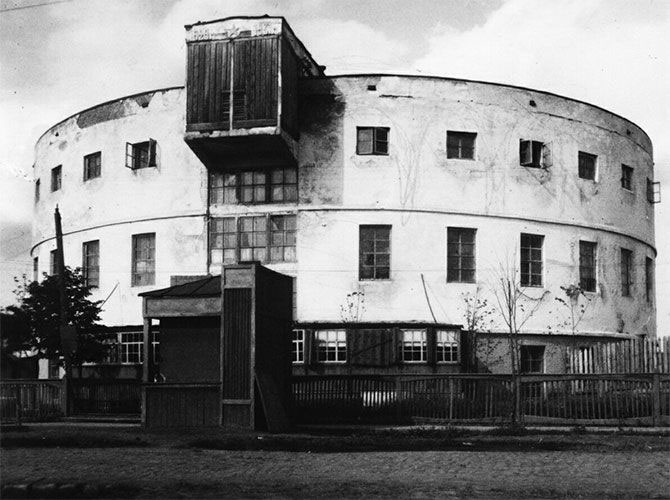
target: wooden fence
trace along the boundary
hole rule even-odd
[[[14,422],[15,423],[35,421],[46,421],[59,419],[64,415],[65,401],[65,393],[62,382],[58,380],[33,380],[17,379],[13,380],[0,382],[0,416],[2,423]]]
[[[179,428],[202,427],[212,427],[220,425],[221,399],[220,384],[216,383],[207,384],[202,383],[198,384],[146,384],[144,395],[144,415],[143,422],[147,428]]]
[[[579,347],[568,346],[567,351],[567,363],[566,372],[574,374],[646,373],[658,372],[663,373],[670,373],[670,337],[654,339],[641,338],[594,344],[589,346]]]
[[[139,415],[141,410],[142,380],[126,379],[120,379],[106,380],[85,378],[83,379],[70,379],[69,384],[69,395],[71,403],[71,414],[76,415],[88,415],[92,414],[103,415],[122,415],[126,414]]]
[[[511,375],[473,375],[451,374],[424,376],[386,376],[376,375],[298,376],[293,378],[294,419],[301,423],[405,423],[434,421],[453,422],[504,423],[511,422],[514,409]],[[520,396],[521,419],[528,423],[626,425],[653,425],[670,424],[670,376],[662,374],[604,375],[521,375]]]

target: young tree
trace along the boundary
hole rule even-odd
[[[89,299],[91,293],[80,270],[65,267],[64,278],[67,302],[66,307],[68,321],[76,329],[77,345],[73,353],[65,352],[61,343],[60,305],[58,275],[45,276],[41,282],[35,281],[29,282],[24,278],[22,283],[17,280],[18,286],[16,293],[19,304],[5,308],[7,312],[24,322],[27,332],[23,341],[26,349],[36,352],[39,357],[57,361],[61,364],[66,362],[80,366],[84,362],[95,362],[103,360],[107,352],[108,346],[103,335],[104,327],[98,324],[102,301],[93,301]]]
[[[469,292],[461,294],[463,305],[463,318],[468,340],[467,353],[467,365],[469,370],[477,373],[478,369],[479,334],[486,331],[490,332],[493,322],[494,308],[490,306],[487,299],[482,296],[482,288],[478,284],[475,293]],[[490,346],[487,349],[487,359],[490,350]]]

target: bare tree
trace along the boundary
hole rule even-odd
[[[461,294],[463,305],[464,305],[463,318],[469,341],[469,353],[468,366],[471,371],[478,371],[478,359],[477,355],[479,351],[479,334],[485,332],[490,332],[493,322],[493,316],[496,310],[491,306],[486,298],[482,297],[482,286],[478,284],[474,293],[468,292]],[[489,345],[487,353],[487,358],[491,348]]]

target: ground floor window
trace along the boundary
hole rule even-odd
[[[337,363],[346,361],[347,354],[346,343],[346,330],[320,330],[315,332],[314,338],[316,345],[317,360],[320,362]]]
[[[521,373],[544,373],[544,364],[545,346],[521,346],[520,351],[520,368]]]
[[[305,343],[305,330],[293,330],[292,343],[292,363],[304,363]]]
[[[425,362],[427,358],[427,345],[426,330],[402,330],[402,362]]]
[[[458,361],[458,348],[459,344],[458,339],[458,332],[454,331],[441,330],[437,330],[436,335],[436,357],[438,363],[453,363]]]

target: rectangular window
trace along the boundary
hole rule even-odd
[[[61,189],[62,179],[62,164],[51,169],[51,191],[54,192]]]
[[[530,286],[541,287],[543,283],[542,276],[543,261],[542,254],[544,236],[540,235],[528,234],[522,233],[520,244],[520,279],[521,286]]]
[[[84,242],[82,250],[82,270],[86,285],[93,288],[99,286],[99,240],[93,240],[95,241]]]
[[[39,178],[35,181],[34,192],[34,201],[35,203],[39,202],[40,198],[40,187],[41,182]]]
[[[50,252],[50,275],[56,275],[58,266],[57,261],[57,250],[53,250],[51,251]]]
[[[653,272],[653,259],[646,256],[645,263],[645,270],[646,292],[646,298],[647,302],[651,303],[653,298],[653,283],[654,279]]]
[[[237,237],[236,220],[233,216],[226,218],[215,218],[210,220],[210,235],[209,239],[210,251],[210,262],[213,264],[229,264],[237,262]]]
[[[121,364],[141,364],[143,361],[143,332],[124,332],[120,334],[120,360]]]
[[[391,226],[371,225],[363,225],[359,227],[359,280],[390,279],[390,238]]]
[[[319,362],[334,363],[342,363],[346,362],[347,355],[346,340],[346,330],[321,330],[314,332],[315,338],[317,359]]]
[[[458,362],[458,354],[459,340],[458,342],[459,333],[454,331],[438,330],[436,332],[436,359],[438,363],[454,363]]]
[[[153,139],[149,139],[148,141],[136,143],[126,143],[126,167],[133,170],[151,167],[157,167],[157,142]]]
[[[622,296],[631,296],[632,275],[633,253],[632,251],[621,247],[621,254],[620,258],[621,266],[621,290]]]
[[[264,262],[267,258],[267,218],[264,216],[255,216],[251,217],[240,217],[240,261],[257,261]]]
[[[132,235],[132,277],[131,281],[132,286],[143,286],[155,284],[155,233],[148,233],[144,234]]]
[[[305,331],[303,330],[297,329],[292,331],[292,363],[304,363],[305,336]]]
[[[34,256],[33,261],[33,281],[38,281],[39,279],[39,258]]]
[[[579,241],[579,259],[580,285],[583,291],[596,292],[596,242]]]
[[[621,166],[621,187],[629,191],[633,191],[633,168],[627,165],[623,164]]]
[[[277,215],[270,217],[270,261],[275,262],[296,261],[296,216]]]
[[[475,260],[475,241],[476,229],[453,227],[447,228],[447,282],[457,282],[474,283],[476,267]]]
[[[520,369],[521,373],[544,373],[544,360],[545,346],[520,346]]]
[[[475,143],[477,134],[465,132],[447,131],[447,158],[452,159],[475,159]]]
[[[357,127],[357,140],[356,153],[359,155],[388,155],[389,135],[390,129],[387,127]]]
[[[100,177],[101,173],[101,152],[97,152],[84,156],[84,175],[83,180],[86,181],[93,178]]]
[[[543,165],[543,156],[545,145],[543,142],[530,140],[520,140],[520,165],[522,166],[534,168],[541,168]]]
[[[290,167],[285,168],[278,168],[265,171],[244,171],[228,173],[215,172],[210,175],[209,192],[210,204],[235,204],[242,203],[246,204],[263,203],[284,203],[297,201],[297,169]]]
[[[411,363],[416,362],[425,362],[427,359],[427,339],[426,330],[402,330],[402,361]]]
[[[595,181],[596,177],[596,166],[597,156],[595,155],[579,151],[578,154],[578,172],[579,178]]]
[[[647,178],[647,201],[652,204],[661,202],[660,182],[653,182],[651,179]]]

